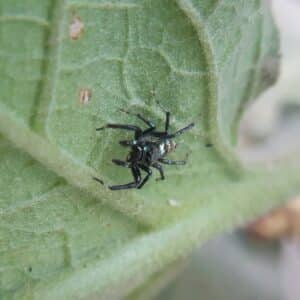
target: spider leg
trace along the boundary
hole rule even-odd
[[[113,124],[109,123],[104,126],[99,128],[96,128],[96,132],[97,131],[103,130],[107,128],[117,129],[121,129],[130,131],[134,131],[135,133],[135,138],[141,137],[142,131],[138,126],[131,125],[119,124]]]
[[[109,186],[109,189],[114,190],[122,190],[127,189],[138,188],[139,185],[141,181],[141,176],[139,168],[136,166],[132,166],[131,168],[132,174],[134,178],[134,181],[130,183],[121,185]]]
[[[104,182],[100,179],[96,177],[93,177],[94,180],[103,185],[104,185]]]
[[[165,131],[167,133],[168,132],[170,121],[170,112],[167,111],[166,114]]]
[[[146,166],[142,165],[139,165],[140,168],[147,173],[147,174],[137,188],[140,189],[144,186],[144,185],[149,179],[152,174],[152,172],[150,168]]]
[[[166,135],[166,138],[173,138],[184,133],[185,132],[191,129],[194,125],[194,123],[192,123],[187,126],[183,128],[172,134],[170,134]]]
[[[187,161],[185,160],[175,161],[167,159],[161,158],[159,159],[158,160],[158,161],[164,164],[171,165],[185,165]]]
[[[135,143],[135,141],[133,140],[123,140],[119,141],[119,144],[122,146],[126,147],[130,147],[134,145]]]
[[[131,168],[132,167],[131,163],[130,163],[116,159],[113,159],[112,162],[117,165],[123,167],[127,168]]]
[[[165,133],[167,133],[169,128],[170,120],[170,112],[165,109],[160,103],[161,102],[157,101],[156,102],[160,108],[164,111],[166,115],[165,128]]]
[[[158,170],[160,174],[160,178],[155,179],[157,180],[163,180],[165,179],[163,170],[162,166],[158,163],[157,164],[156,162],[152,164],[153,167]]]
[[[135,116],[143,122],[149,127],[146,131],[151,129],[152,130],[154,130],[156,126],[155,125],[153,122],[145,118],[140,114],[139,113],[137,114],[131,112],[124,109],[120,109],[120,111],[126,113],[126,114]]]

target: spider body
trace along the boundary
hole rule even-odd
[[[170,120],[170,112],[165,111],[166,116],[165,127],[164,131],[157,131],[154,123],[146,119],[141,114],[132,114],[145,123],[148,127],[144,130],[139,127],[134,125],[112,124],[109,123],[102,127],[96,129],[97,131],[109,128],[132,131],[134,134],[134,138],[130,140],[122,140],[118,143],[122,146],[130,148],[130,151],[125,161],[114,159],[111,161],[119,166],[131,169],[134,181],[126,184],[111,186],[108,187],[112,190],[119,190],[135,188],[139,189],[143,187],[152,174],[151,168],[154,168],[158,170],[160,174],[160,180],[165,180],[163,169],[161,164],[176,165],[185,165],[186,160],[175,161],[164,158],[177,147],[174,138],[182,134],[193,127],[195,123],[191,123],[187,126],[171,134],[168,132]],[[146,176],[142,179],[141,172],[142,171],[146,172]],[[93,178],[97,181],[103,184],[103,182],[97,178]],[[122,110],[121,111],[131,115],[128,111]]]
[[[136,145],[133,145],[131,151],[128,156],[126,160],[132,163],[138,163],[143,164],[149,167],[154,163],[158,161],[176,148],[176,144],[174,141],[167,139],[159,139],[156,141],[151,141],[147,140],[141,141],[136,141]]]

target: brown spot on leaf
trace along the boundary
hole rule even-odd
[[[84,88],[80,90],[79,95],[79,102],[82,104],[86,104],[90,101],[92,94],[90,89]]]
[[[290,200],[285,206],[276,209],[264,216],[260,218],[248,226],[248,232],[257,236],[264,239],[278,239],[286,237],[295,238],[300,238],[300,197]]]
[[[79,17],[74,15],[72,18],[72,20],[69,27],[69,35],[72,40],[77,40],[82,34],[84,30],[84,25],[82,21],[81,21]]]

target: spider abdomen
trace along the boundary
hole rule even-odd
[[[161,141],[159,145],[159,149],[161,156],[162,157],[173,151],[176,147],[176,145],[175,141],[167,139],[166,139],[162,141]]]

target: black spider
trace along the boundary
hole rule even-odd
[[[170,112],[164,110],[166,115],[165,127],[165,131],[156,131],[156,126],[150,121],[146,119],[141,115],[131,113],[125,110],[120,110],[123,112],[134,115],[149,127],[143,130],[139,127],[134,125],[112,124],[107,124],[104,126],[95,130],[99,131],[108,128],[128,130],[134,132],[134,139],[130,140],[123,140],[119,141],[120,145],[132,148],[125,162],[117,159],[113,159],[112,162],[121,167],[130,168],[134,179],[134,181],[130,183],[121,185],[109,186],[110,190],[118,190],[136,188],[141,189],[152,174],[151,166],[159,171],[161,180],[164,180],[164,176],[163,169],[160,163],[171,165],[185,165],[187,160],[175,161],[164,158],[165,156],[176,148],[176,144],[173,138],[182,134],[193,127],[195,123],[192,123],[185,127],[171,134],[168,132],[170,120]],[[141,174],[141,170],[145,171],[148,174],[142,179]],[[94,179],[100,183],[103,184],[102,180],[95,178]]]

